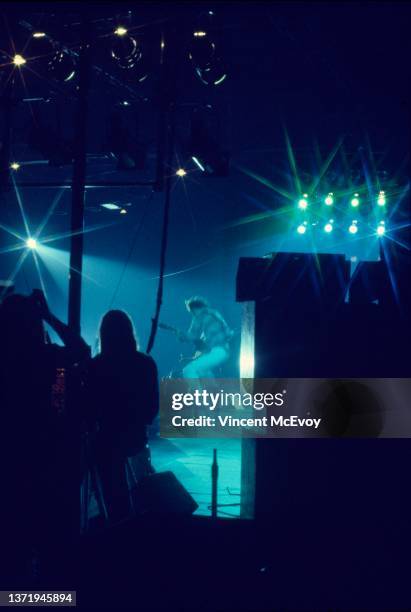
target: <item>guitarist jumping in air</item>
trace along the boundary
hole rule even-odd
[[[183,370],[183,377],[190,379],[211,378],[215,378],[214,370],[227,361],[229,357],[229,343],[233,335],[232,331],[227,324],[222,316],[217,310],[210,308],[209,303],[203,298],[198,296],[194,296],[185,301],[186,307],[192,318],[191,324],[187,333],[179,332],[178,336],[180,340],[193,342],[201,354],[189,363]]]

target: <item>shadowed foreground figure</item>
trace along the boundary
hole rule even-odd
[[[4,300],[0,307],[0,478],[1,496],[0,513],[2,561],[6,564],[5,568],[0,567],[0,580],[8,577],[8,589],[15,578],[18,585],[28,584],[31,574],[30,566],[34,551],[42,556],[42,552],[66,536],[70,539],[70,523],[76,529],[75,512],[78,476],[77,471],[77,433],[71,426],[64,395],[67,370],[73,371],[74,364],[83,364],[89,357],[89,348],[83,340],[49,311],[44,294],[36,289],[31,296],[11,295]],[[64,347],[50,343],[45,332],[43,321],[47,322],[65,343]]]
[[[100,328],[100,353],[92,360],[87,379],[86,389],[89,417],[96,432],[94,448],[94,456],[100,477],[105,502],[110,520],[117,521],[125,518],[131,513],[131,503],[127,484],[126,463],[128,457],[133,457],[145,450],[147,443],[147,426],[154,420],[159,408],[158,376],[156,364],[152,358],[138,350],[132,322],[130,318],[125,312],[118,310],[111,310],[104,315]]]

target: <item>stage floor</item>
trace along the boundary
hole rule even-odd
[[[240,513],[241,459],[241,439],[187,439],[179,438],[167,439],[155,437],[150,440],[152,463],[156,471],[171,470],[190,493],[199,505],[196,515],[210,516],[211,492],[211,468],[213,457],[213,449],[217,448],[217,458],[219,470],[218,483],[218,505],[223,504],[218,510],[218,516],[229,518],[238,518]]]

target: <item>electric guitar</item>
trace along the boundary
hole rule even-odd
[[[173,326],[162,323],[159,323],[158,326],[160,328],[171,332],[175,334],[178,338],[184,342],[192,342],[197,350],[192,358],[193,360],[199,357],[203,354],[209,351],[207,344],[203,340],[199,339],[194,340],[188,337],[187,333]]]

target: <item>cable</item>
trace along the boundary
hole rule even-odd
[[[175,131],[175,111],[173,106],[169,111],[169,122],[168,129],[169,133],[168,152],[167,164],[168,172],[165,183],[165,194],[164,211],[161,246],[159,280],[157,293],[156,308],[152,323],[150,335],[146,351],[149,355],[153,347],[158,327],[159,317],[162,303],[164,280],[165,263],[168,238],[169,217],[171,201],[171,195],[173,180],[173,176],[170,170],[173,162]]]
[[[166,150],[166,164],[162,163],[162,158],[161,145],[159,152],[159,171],[161,167],[162,176],[158,177],[160,180],[165,179],[165,192],[162,234],[161,242],[159,280],[157,294],[155,314],[152,319],[151,330],[146,351],[148,355],[151,351],[154,344],[158,327],[159,317],[162,304],[164,281],[164,275],[168,238],[169,218],[174,174],[171,170],[173,165],[175,142],[175,116],[176,108],[173,102],[175,98],[176,82],[171,87],[170,76],[172,75],[176,81],[175,64],[172,71],[163,77],[165,86],[167,86],[167,81],[169,91],[163,93],[169,97],[167,106],[164,112],[165,130],[163,134],[165,137],[164,147]],[[170,87],[175,91],[170,95]],[[160,129],[160,143],[162,137]],[[164,171],[165,167],[167,170],[166,176]]]
[[[150,195],[147,199],[145,208],[144,208],[142,216],[139,223],[137,225],[133,237],[126,259],[124,263],[123,268],[116,286],[113,293],[108,309],[110,310],[116,298],[124,276],[134,250],[138,236],[142,227],[154,194],[153,190]]]

